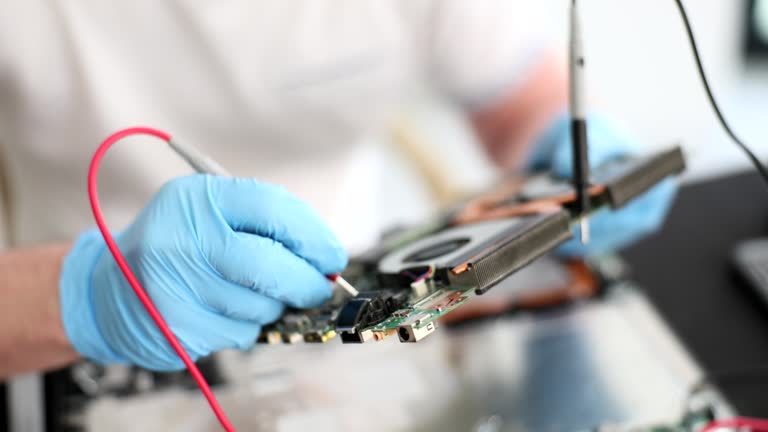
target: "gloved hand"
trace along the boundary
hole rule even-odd
[[[347,265],[347,255],[333,233],[310,207],[280,187],[253,180],[196,175],[170,181],[155,196],[130,226],[116,237],[117,244],[142,285],[179,340],[193,359],[226,348],[246,349],[254,344],[262,325],[274,321],[282,314],[284,306],[309,307],[319,305],[331,296],[331,285],[324,275],[338,273]],[[92,229],[80,237],[64,261],[60,284],[63,323],[68,338],[79,353],[100,363],[128,363],[154,370],[182,369],[183,365],[148,315],[121,273],[98,231]]]
[[[582,245],[579,240],[579,227],[574,228],[574,238],[559,247],[557,253],[562,256],[576,257],[605,254],[627,245],[641,237],[655,231],[660,227],[676,193],[676,184],[674,179],[668,178],[621,208],[615,211],[608,209],[601,210],[589,218],[590,240],[587,245]],[[537,142],[528,163],[528,168],[534,171],[551,169],[555,175],[571,179],[573,171],[570,118],[565,114],[558,117]],[[640,146],[633,140],[612,126],[604,118],[597,116],[589,116],[587,130],[590,167],[594,167],[604,163],[640,153]]]

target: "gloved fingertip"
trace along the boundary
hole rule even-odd
[[[559,246],[555,251],[555,255],[559,257],[568,259],[577,258],[581,258],[585,257],[589,255],[589,251],[585,245],[575,238]]]
[[[135,360],[130,363],[140,366],[144,369],[156,372],[173,372],[180,371],[185,369],[185,365],[181,359],[172,352],[169,352],[166,356],[155,355],[154,357],[141,360]],[[194,363],[198,360],[199,356],[187,352]]]
[[[173,362],[170,366],[163,370],[168,372],[181,371],[185,369],[186,367],[184,363],[179,359]],[[195,357],[191,357],[191,358],[193,362],[197,362],[199,358],[199,356],[193,356]]]
[[[327,275],[340,273],[347,267],[349,259],[347,251],[339,244],[339,245],[332,248],[328,251],[327,258],[327,262],[323,266],[324,268],[318,270]]]
[[[242,351],[248,351],[253,347],[257,340],[263,328],[259,325],[254,324],[251,330],[243,333],[238,337],[237,343],[235,348]]]
[[[288,304],[294,307],[303,309],[317,307],[325,303],[331,299],[332,295],[332,283],[324,279],[323,283],[306,290],[300,295],[296,295]]]
[[[651,192],[655,192],[658,198],[663,204],[665,208],[670,207],[674,199],[677,194],[678,187],[678,183],[677,179],[673,177],[669,177],[661,182],[652,189]]]
[[[641,235],[649,234],[657,230],[662,224],[674,201],[677,189],[677,184],[675,178],[667,178],[637,198],[634,202],[630,202],[626,207],[617,211],[617,215],[629,220],[631,218],[632,228]]]
[[[282,303],[276,301],[271,304],[263,308],[259,313],[259,322],[263,324],[268,324],[273,322],[279,319],[283,314],[285,310],[285,305]]]

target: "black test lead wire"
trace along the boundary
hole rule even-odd
[[[706,75],[704,69],[699,51],[687,13],[681,0],[675,0],[678,9],[684,24],[690,46],[693,53],[699,76],[709,101],[710,105],[715,113],[722,127],[735,144],[740,147],[762,177],[764,181],[768,184],[768,170],[749,147],[740,139],[736,135],[724,117],[714,96]]]

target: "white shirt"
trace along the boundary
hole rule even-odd
[[[349,247],[356,250],[375,239],[378,228],[376,222],[376,155],[366,137],[383,129],[409,90],[427,80],[466,104],[481,103],[511,89],[524,71],[532,50],[528,17],[522,0],[305,0],[256,1],[252,0],[105,1],[101,0],[8,0],[0,10],[0,164],[5,193],[5,219],[10,244],[19,245],[69,239],[93,224],[86,196],[86,171],[93,151],[104,137],[120,128],[138,124],[158,127],[204,150],[234,174],[281,184],[316,207]],[[109,225],[115,230],[127,225],[165,180],[191,172],[162,142],[145,138],[127,140],[112,148],[101,168],[99,192]]]

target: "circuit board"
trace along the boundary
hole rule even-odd
[[[414,281],[405,289],[371,289],[364,291],[355,299],[349,298],[347,294],[340,290],[335,293],[333,299],[323,307],[311,310],[290,310],[277,322],[265,327],[260,336],[259,342],[272,344],[287,343],[324,343],[340,334],[345,342],[349,343],[375,341],[397,334],[402,342],[417,342],[435,331],[438,319],[462,304],[475,294],[473,287],[440,287],[431,276],[432,269],[423,275],[414,277]],[[363,321],[357,314],[362,307],[371,308],[371,304],[379,301],[375,311],[369,311],[370,316],[374,312],[385,315],[383,319],[375,316]],[[357,278],[349,278],[357,286],[366,286],[365,282]]]
[[[342,290],[335,291],[332,299],[318,308],[306,310],[288,309],[278,321],[263,328],[257,342],[272,344],[285,343],[323,343],[340,336],[342,343],[360,343],[382,340],[395,334],[404,343],[419,342],[435,331],[440,319],[478,294],[482,294],[504,279],[572,237],[572,228],[583,216],[574,210],[575,195],[567,181],[544,173],[525,178],[511,177],[490,191],[458,205],[421,226],[392,235],[375,248],[353,259],[343,275],[360,293],[354,298]],[[594,212],[606,207],[619,208],[669,176],[681,173],[685,166],[682,151],[677,147],[648,157],[616,161],[594,170],[588,193]]]
[[[511,218],[452,227],[408,243],[373,261],[353,260],[343,276],[360,291],[355,298],[338,289],[331,300],[319,308],[308,310],[289,310],[275,323],[264,327],[258,342],[271,343],[325,342],[338,334],[344,343],[360,343],[380,340],[396,334],[401,342],[416,343],[435,331],[439,318],[460,306],[473,296],[486,290],[516,270],[522,267],[571,236],[568,214],[564,212]]]
[[[434,332],[437,327],[439,318],[458,307],[474,295],[474,287],[458,287],[444,288],[436,287],[431,275],[434,269],[430,268],[427,273],[416,278],[411,285],[411,291],[404,305],[390,314],[390,316],[383,321],[363,328],[359,331],[361,342],[372,340],[381,340],[389,336],[397,334],[401,342],[417,342]]]
[[[368,338],[368,331],[374,340],[379,340],[396,332],[401,342],[417,342],[433,332],[437,327],[438,318],[458,307],[475,294],[472,288],[463,290],[451,289],[437,289],[422,299],[418,300],[412,305],[394,312],[391,317],[380,323],[363,330],[363,338]]]

